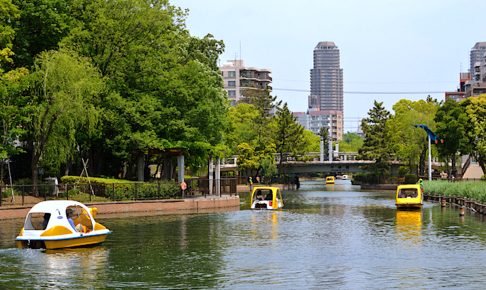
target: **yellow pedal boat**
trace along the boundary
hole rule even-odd
[[[34,205],[28,213],[25,220],[24,225],[16,239],[16,245],[20,248],[35,248],[54,249],[78,247],[95,245],[104,242],[107,236],[111,231],[94,220],[97,212],[97,208],[88,208],[83,204],[75,201],[65,200],[54,200],[52,201],[44,201]]]
[[[406,184],[404,185],[398,185],[396,192],[396,205],[398,209],[406,208],[409,209],[420,209],[423,204],[423,192],[420,184]]]
[[[284,206],[281,191],[278,187],[267,187],[259,186],[253,188],[251,195],[251,202],[250,200],[251,209],[270,209],[268,210],[279,209]]]
[[[335,177],[333,176],[327,176],[326,179],[326,184],[335,184]]]

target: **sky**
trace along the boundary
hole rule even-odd
[[[220,60],[220,65],[231,59],[243,59],[246,66],[271,69],[272,73],[273,95],[287,104],[292,111],[306,111],[310,85],[310,70],[313,66],[313,50],[319,41],[333,41],[339,48],[344,81],[344,131],[356,131],[360,119],[366,117],[375,100],[383,102],[386,108],[393,113],[392,106],[401,99],[419,100],[424,99],[429,95],[443,101],[445,91],[455,91],[458,86],[459,73],[469,71],[469,52],[476,42],[486,41],[486,26],[482,15],[486,8],[486,1],[482,0],[303,0],[296,1],[278,0],[171,0],[170,4],[189,10],[185,25],[193,36],[202,37],[209,33],[225,43],[225,51]],[[399,94],[383,94],[383,92]]]

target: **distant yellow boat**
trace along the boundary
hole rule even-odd
[[[335,177],[333,176],[327,176],[326,179],[326,184],[334,184],[335,182]]]
[[[406,184],[404,185],[398,185],[396,192],[396,205],[398,209],[402,208],[419,209],[423,206],[423,192],[420,184]]]
[[[251,195],[251,202],[250,200],[251,209],[270,209],[270,210],[282,208],[284,206],[281,191],[278,187],[266,187],[260,186],[262,187],[257,187],[253,188]]]

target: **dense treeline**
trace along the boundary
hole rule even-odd
[[[437,134],[440,140],[433,148],[433,154],[445,162],[445,166],[442,170],[453,176],[458,175],[456,161],[462,155],[470,155],[476,159],[485,173],[486,149],[486,94],[475,97],[471,97],[461,102],[450,100],[440,102],[429,97],[425,100],[413,101],[402,99],[393,106],[394,115],[383,108],[383,103],[375,102],[374,106],[368,113],[369,117],[362,121],[362,127],[365,138],[364,143],[359,152],[361,158],[375,160],[376,164],[370,167],[371,179],[379,182],[389,175],[389,165],[388,160],[393,159],[404,161],[408,166],[401,169],[400,175],[413,174],[425,177],[425,163],[428,147],[427,134],[421,129],[415,128],[416,124],[424,124]]]
[[[31,176],[35,183],[38,173],[58,176],[70,172],[74,174],[81,172],[81,158],[88,160],[91,175],[135,178],[138,164],[156,163],[167,157],[160,153],[169,148],[178,148],[184,152],[188,165],[197,166],[210,154],[217,154],[218,145],[223,143],[223,128],[226,122],[227,104],[216,62],[224,47],[222,41],[215,40],[211,35],[201,38],[191,36],[185,27],[186,12],[163,1],[132,0],[128,1],[102,0],[0,0],[2,15],[0,19],[0,85],[2,140],[0,151],[0,159],[10,159],[15,178]]]
[[[285,173],[281,162],[275,160],[298,159],[305,160],[305,152],[319,152],[319,137],[299,126],[287,105],[276,101],[269,91],[249,90],[243,94],[247,97],[234,107],[229,108],[217,62],[224,49],[224,44],[209,34],[201,38],[191,36],[184,23],[188,12],[169,4],[169,0],[0,0],[0,94],[1,110],[0,177],[5,178],[6,161],[11,162],[14,179],[29,178],[36,184],[38,176],[79,175],[83,168],[83,161],[88,163],[90,175],[130,179],[150,178],[147,164],[157,164],[166,177],[173,175],[175,166],[168,166],[175,161],[168,149],[176,149],[184,154],[187,166],[195,170],[206,167],[208,158],[238,155],[238,165],[243,175],[271,176]],[[356,134],[347,134],[340,148],[352,151],[360,150],[361,157],[379,161],[371,170],[380,178],[388,175],[387,160],[394,158],[406,161],[409,165],[406,171],[423,175],[425,169],[426,135],[412,126],[422,122],[437,132],[446,142],[433,150],[446,161],[452,160],[452,169],[458,154],[472,154],[483,167],[486,156],[485,97],[469,99],[461,103],[440,103],[431,99],[416,102],[403,100],[394,105],[394,116],[377,103],[363,123],[364,141]]]
[[[172,148],[184,154],[186,165],[195,170],[206,167],[208,157],[223,157],[238,153],[249,158],[239,158],[239,166],[250,173],[274,175],[277,169],[274,156],[277,152],[282,157],[301,155],[315,138],[299,126],[287,106],[276,102],[269,92],[246,92],[247,100],[230,110],[217,64],[218,58],[225,48],[223,42],[215,39],[209,34],[202,38],[192,37],[184,25],[187,12],[171,5],[167,0],[36,0],[30,1],[12,0],[0,0],[2,15],[0,19],[0,86],[2,141],[0,148],[0,160],[11,162],[14,179],[31,178],[35,185],[38,177],[81,174],[84,162],[88,163],[90,175],[132,179],[149,178],[148,164],[158,164],[165,176],[173,175],[175,168]],[[5,175],[3,163],[0,173],[3,179]],[[242,113],[248,115],[239,120]]]

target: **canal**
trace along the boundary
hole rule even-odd
[[[450,208],[441,209],[438,204],[426,203],[421,211],[396,211],[392,192],[365,192],[345,181],[338,181],[335,185],[326,186],[321,182],[303,182],[300,191],[284,192],[285,209],[281,211],[250,211],[242,198],[242,210],[204,214],[148,216],[142,217],[119,217],[99,220],[114,232],[102,246],[58,251],[26,250],[15,249],[13,240],[23,222],[18,220],[0,221],[0,288],[126,288],[209,288],[254,289],[270,287],[282,289],[335,288],[355,289],[372,288],[482,288],[486,283],[486,224],[478,214],[459,217],[457,210]]]

